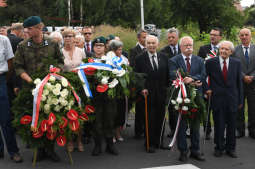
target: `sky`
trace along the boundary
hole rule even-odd
[[[254,0],[241,0],[241,6],[243,6],[243,7],[252,5],[254,2]]]

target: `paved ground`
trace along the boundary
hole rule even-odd
[[[149,154],[145,152],[143,145],[143,140],[137,140],[133,139],[133,125],[126,129],[123,134],[125,141],[116,145],[120,152],[120,156],[114,156],[104,153],[98,157],[94,157],[90,155],[94,144],[85,145],[85,151],[81,153],[77,152],[72,153],[74,164],[72,165],[69,164],[69,160],[64,148],[57,147],[57,152],[60,156],[62,160],[60,163],[54,163],[48,160],[38,163],[36,168],[41,169],[67,169],[79,169],[83,168],[90,169],[133,169],[148,168],[164,166],[171,166],[181,164],[178,160],[179,153],[175,147],[172,151],[166,150],[159,150],[154,154]],[[229,158],[228,156],[224,156],[221,158],[215,158],[213,155],[213,149],[214,145],[212,140],[206,142],[204,149],[206,160],[206,162],[198,162],[193,160],[189,160],[188,163],[192,164],[197,167],[203,169],[255,169],[255,160],[254,156],[255,148],[255,140],[247,137],[237,140],[237,152],[239,158],[235,159]],[[32,158],[32,150],[26,149],[19,139],[18,140],[20,147],[24,160],[24,162],[20,164],[16,164],[12,162],[9,158],[7,153],[5,153],[5,159],[0,159],[0,169],[28,169],[33,168],[31,160]],[[168,143],[170,141],[166,136],[165,139]]]

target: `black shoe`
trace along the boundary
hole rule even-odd
[[[215,150],[214,155],[216,157],[221,157],[223,155],[223,151],[217,150]]]
[[[105,151],[110,154],[116,155],[120,154],[119,153],[115,146],[114,145],[114,144],[110,145],[107,145],[106,150]]]
[[[187,153],[185,153],[181,152],[179,159],[179,161],[186,163],[188,160]]]
[[[101,146],[97,145],[96,144],[92,152],[92,156],[99,156],[102,152]]]
[[[253,139],[255,139],[255,134],[253,133],[249,133],[249,137]]]
[[[171,131],[167,136],[167,137],[172,138],[174,135],[174,131]]]
[[[245,136],[245,133],[240,131],[236,130],[236,138],[241,138]]]
[[[2,151],[0,151],[0,159],[4,158],[4,152]]]
[[[234,151],[226,151],[226,154],[231,157],[233,158],[237,158],[236,152]]]
[[[201,154],[200,153],[194,154],[196,153],[191,153],[190,156],[190,158],[192,158],[198,161],[205,161],[205,157]]]
[[[149,153],[155,153],[156,151],[154,147],[149,147],[148,150],[146,148],[146,152]]]
[[[170,150],[172,149],[168,146],[161,144],[159,147],[160,149],[165,150]]]
[[[21,156],[20,157],[19,153],[13,153],[15,154],[11,157],[11,161],[12,159],[15,163],[19,163],[23,162],[23,160]]]
[[[210,140],[211,138],[211,134],[210,133],[206,133],[206,137],[205,138],[206,140]]]
[[[54,162],[59,162],[60,161],[60,157],[55,153],[57,152],[52,151],[47,153],[48,158]]]

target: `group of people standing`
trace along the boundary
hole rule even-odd
[[[0,98],[1,111],[0,118],[1,126],[7,146],[8,153],[15,162],[22,162],[17,145],[14,131],[11,125],[11,115],[6,83],[10,83],[10,78],[13,78],[14,86],[10,89],[14,97],[21,87],[20,80],[24,83],[32,83],[31,75],[38,71],[46,71],[50,68],[43,60],[53,59],[63,71],[71,71],[82,63],[83,58],[91,57],[96,60],[110,53],[122,58],[126,64],[131,66],[135,72],[146,74],[145,81],[143,88],[136,91],[135,120],[135,139],[141,139],[148,133],[149,147],[146,152],[155,153],[157,148],[168,149],[160,138],[163,121],[165,117],[165,109],[167,97],[167,91],[176,77],[176,70],[181,69],[190,75],[182,80],[188,85],[195,85],[199,93],[207,97],[203,98],[208,102],[213,113],[214,129],[215,157],[221,157],[224,151],[231,157],[236,158],[236,137],[243,137],[245,133],[244,112],[244,99],[247,98],[248,108],[248,128],[250,137],[255,139],[255,114],[252,103],[255,84],[253,80],[255,72],[255,47],[251,43],[251,31],[246,28],[240,30],[239,35],[242,44],[235,48],[231,41],[221,41],[222,33],[219,28],[213,28],[210,33],[211,44],[200,47],[197,57],[193,52],[193,39],[189,36],[184,36],[179,41],[179,31],[175,28],[170,28],[167,33],[168,45],[158,52],[159,41],[157,37],[150,35],[144,30],[140,30],[137,34],[138,41],[135,47],[130,50],[129,55],[122,50],[123,44],[119,38],[111,35],[106,38],[101,36],[92,40],[93,29],[85,26],[79,33],[69,28],[65,29],[61,32],[55,32],[48,36],[43,33],[43,24],[39,16],[31,16],[25,20],[23,24],[14,24],[8,37],[0,35]],[[115,100],[102,95],[95,95],[95,103],[101,104],[96,109],[96,119],[93,125],[84,126],[85,139],[89,140],[92,136],[94,141],[93,157],[102,154],[102,139],[106,139],[106,152],[115,155],[119,154],[114,142],[124,140],[120,133],[121,129],[125,122],[125,106],[127,99],[118,100],[118,105]],[[177,136],[177,143],[180,154],[180,161],[187,162],[189,150],[186,139],[188,128],[190,132],[191,145],[190,150],[190,157],[203,162],[205,157],[201,154],[199,145],[200,135],[199,128],[200,124],[188,125],[186,120],[182,118]],[[54,149],[54,143],[48,146],[39,148],[37,161],[49,158],[56,162],[60,160]],[[168,136],[173,137],[176,127],[178,113],[171,105],[168,107],[170,132]],[[206,119],[204,126],[207,140],[211,138],[211,128],[210,119]],[[148,105],[148,131],[145,135],[145,97]],[[82,131],[79,131],[77,142],[79,152],[84,150],[82,140]],[[0,158],[4,158],[4,144],[0,136]],[[72,152],[75,148],[72,140],[67,143],[67,151]],[[17,32],[26,27],[26,39]],[[215,55],[209,55],[212,51]],[[223,134],[226,128],[226,135]]]

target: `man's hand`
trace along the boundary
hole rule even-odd
[[[207,90],[206,92],[207,98],[211,97],[212,94],[212,90]]]
[[[21,73],[20,77],[24,80],[29,83],[33,82],[31,77],[25,72]]]
[[[252,82],[253,78],[253,76],[246,76],[248,75],[244,76],[243,81],[244,79],[244,83],[249,84]]]
[[[141,92],[141,94],[145,97],[149,94],[147,89],[143,89]]]
[[[14,94],[17,96],[19,92],[19,88],[15,87],[17,88],[12,89],[14,90]]]
[[[202,82],[199,80],[198,80],[194,82],[189,83],[192,85],[198,87],[202,86]]]
[[[184,83],[187,84],[188,84],[194,81],[191,77],[185,77],[183,80]]]

